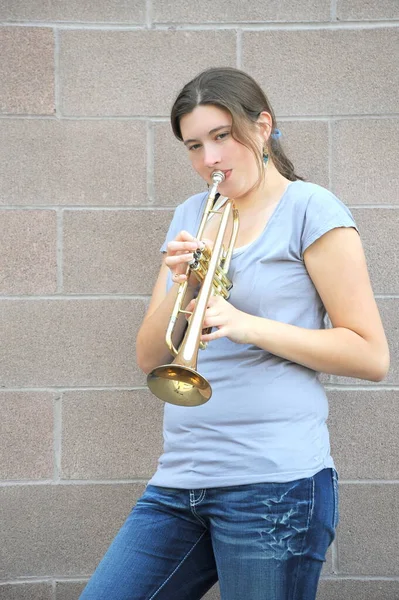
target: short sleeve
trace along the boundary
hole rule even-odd
[[[332,229],[343,227],[352,227],[359,233],[358,229],[352,214],[346,205],[328,190],[321,188],[310,196],[306,209],[301,238],[301,253],[302,257],[306,249],[320,237]]]
[[[198,229],[199,221],[201,217],[205,200],[208,194],[207,192],[202,192],[189,197],[185,202],[184,202],[176,207],[175,211],[166,236],[165,240],[160,249],[161,254],[162,253],[166,252],[167,243],[175,238],[178,233],[182,230],[185,230],[195,235]]]
[[[182,205],[179,205],[175,210],[174,214],[164,241],[160,249],[161,254],[162,253],[166,252],[167,243],[175,238],[178,233],[183,229],[182,224]]]

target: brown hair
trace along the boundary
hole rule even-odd
[[[171,111],[171,123],[174,135],[182,142],[180,121],[183,116],[190,113],[199,105],[212,105],[228,111],[232,118],[232,128],[231,133],[234,138],[252,151],[257,161],[259,173],[259,184],[263,167],[263,158],[253,138],[253,127],[262,111],[266,111],[272,116],[272,133],[276,130],[276,119],[272,108],[265,94],[255,80],[244,72],[234,68],[225,67],[223,68],[212,68],[205,70],[185,85],[176,98]],[[289,180],[294,181],[302,178],[296,174],[292,163],[288,158],[283,150],[279,139],[270,135],[268,142],[268,152],[271,159],[280,173]]]

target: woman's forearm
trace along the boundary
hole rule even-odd
[[[339,327],[329,329],[313,330],[250,315],[246,315],[247,323],[248,342],[285,359],[298,363],[316,371],[343,376],[358,378],[374,381],[381,381],[385,376],[389,367],[389,353],[387,345],[378,349],[372,344],[350,329]]]
[[[149,373],[154,367],[164,364],[170,363],[173,359],[172,355],[169,350],[166,343],[166,332],[176,299],[179,286],[174,284],[163,301],[159,306],[150,316],[145,318],[137,335],[136,346],[137,362],[139,366],[145,373]],[[178,317],[175,326],[172,340],[176,348],[180,343],[187,325],[187,320],[183,314]],[[186,293],[185,305],[195,296],[195,290],[189,286]]]

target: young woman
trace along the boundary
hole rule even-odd
[[[81,596],[81,600],[193,600],[201,598],[218,579],[222,600],[314,600],[325,554],[333,539],[338,519],[337,475],[331,456],[326,422],[328,411],[326,395],[318,377],[319,372],[379,381],[388,373],[389,357],[387,343],[370,283],[359,234],[349,209],[328,190],[300,179],[283,151],[274,113],[264,93],[253,79],[241,71],[227,68],[207,70],[188,83],[176,98],[171,117],[174,134],[185,144],[194,170],[210,185],[213,171],[222,171],[226,178],[219,186],[218,204],[231,197],[239,213],[239,231],[229,272],[233,285],[228,302],[216,294],[209,299],[203,325],[213,330],[201,337],[209,346],[198,354],[198,371],[210,381],[213,392],[209,402],[191,408],[165,404],[164,451],[156,472]],[[162,249],[164,260],[137,342],[138,363],[145,373],[172,360],[165,343],[165,332],[180,283],[185,282],[187,265],[197,248],[212,247],[219,217],[209,218],[201,241],[195,238],[207,195],[206,191],[191,197],[177,208]],[[192,273],[188,283],[188,311],[194,308],[198,284]],[[186,325],[186,316],[180,315],[175,335],[179,341]],[[333,328],[323,326],[327,311]]]

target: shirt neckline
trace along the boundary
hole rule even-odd
[[[268,220],[267,221],[265,226],[261,232],[254,240],[243,246],[234,249],[232,256],[233,258],[240,255],[262,238],[269,226],[275,218],[280,209],[282,204],[286,197],[288,191],[297,180],[289,182]]]

